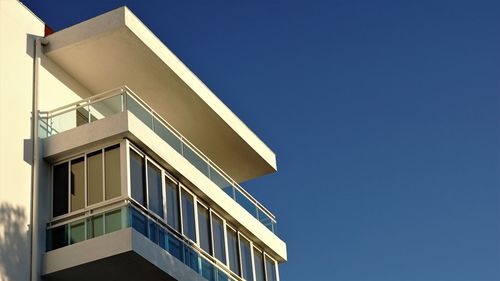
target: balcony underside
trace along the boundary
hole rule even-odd
[[[110,280],[162,280],[167,281],[180,280],[205,280],[198,274],[165,251],[131,228],[127,228],[113,233],[48,252],[44,255],[44,267],[43,280],[53,281],[64,280],[84,281],[89,280],[99,281]]]
[[[277,171],[275,154],[229,109],[149,30],[126,8],[121,8],[52,34],[47,37],[49,43],[45,49],[45,55],[52,60],[93,93],[99,93],[126,84],[166,120],[236,181],[240,182]]]

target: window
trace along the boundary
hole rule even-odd
[[[131,190],[131,194],[132,198],[142,205],[146,207],[145,196],[145,189],[144,164],[143,157],[134,151],[130,149],[130,172]]]
[[[180,231],[179,213],[178,192],[178,187],[175,182],[174,182],[167,177],[165,177],[166,188],[167,204],[167,223],[176,230]]]
[[[241,276],[246,280],[253,281],[252,260],[251,253],[251,249],[250,242],[242,236],[240,234],[240,252],[241,256],[242,272]]]
[[[227,234],[227,241],[228,253],[229,267],[232,271],[238,275],[240,275],[239,259],[238,250],[238,237],[236,231],[229,227],[226,228]]]
[[[263,257],[262,252],[256,248],[254,248],[254,256],[255,276],[255,281],[265,281],[265,274]]]
[[[192,240],[196,242],[196,236],[194,210],[194,197],[184,190],[183,189],[181,195],[182,203],[182,218],[183,234]]]
[[[155,213],[159,216],[163,218],[163,204],[162,185],[162,181],[161,170],[149,161],[148,160],[147,169],[147,177],[149,204],[149,209]]]
[[[210,243],[211,239],[210,234],[210,229],[209,212],[207,208],[206,208],[202,205],[198,203],[198,225],[199,239],[200,247],[208,253],[210,253]]]
[[[266,256],[265,258],[266,264],[266,275],[267,281],[277,281],[276,269],[274,260]]]
[[[121,192],[121,182],[120,159],[120,149],[119,145],[114,145],[116,146],[109,147],[105,149],[105,199],[108,200],[120,196]]]
[[[68,213],[68,162],[54,166],[53,171],[53,205],[52,207],[53,217],[55,217]]]
[[[226,264],[225,246],[224,229],[223,220],[213,213],[212,214],[212,223],[213,245],[214,250],[213,248],[214,255],[217,259],[225,264]]]
[[[71,211],[75,211],[84,208],[85,202],[85,186],[84,171],[85,173],[84,166],[84,158],[82,157],[71,161],[71,198],[70,203]]]
[[[101,150],[94,152],[87,155],[87,177],[88,193],[87,204],[90,205],[103,201],[103,158],[102,151]]]

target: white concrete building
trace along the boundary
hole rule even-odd
[[[270,281],[279,280],[278,264],[287,260],[286,244],[276,235],[276,218],[238,184],[244,181],[276,171],[276,155],[233,113],[125,6],[60,31],[48,32],[46,25],[21,3],[15,0],[0,0],[0,280],[241,280]]]

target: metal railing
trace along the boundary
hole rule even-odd
[[[99,213],[87,214],[66,222],[48,226],[47,231],[47,239],[46,250],[50,251],[103,235],[127,228],[132,228],[169,253],[209,281],[241,281],[242,279],[228,269],[218,264],[215,258],[200,250],[198,246],[174,231],[163,221],[151,215],[149,211],[141,206],[131,201],[124,201],[122,205],[109,208]]]
[[[234,200],[275,234],[277,232],[275,216],[253,197],[175,129],[149,106],[127,87],[123,86],[117,89],[111,90],[71,104],[63,106],[47,112],[40,112],[40,136],[49,137],[67,130],[105,118],[124,111],[129,111],[151,129],[202,173],[210,179]]]

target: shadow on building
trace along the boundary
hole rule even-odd
[[[29,233],[26,224],[27,226],[26,216],[24,208],[18,206],[14,206],[8,203],[0,203],[0,281],[14,281],[29,280],[29,246],[28,239]]]

